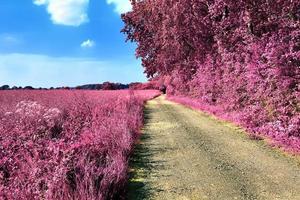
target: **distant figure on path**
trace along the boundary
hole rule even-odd
[[[159,90],[164,94],[166,94],[166,89],[167,89],[165,85],[164,84],[160,86]]]

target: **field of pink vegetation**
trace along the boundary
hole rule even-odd
[[[134,143],[137,138],[143,122],[143,102],[158,95],[159,91],[132,91],[126,90],[124,91],[5,91],[0,91],[0,199],[90,199],[122,199],[127,180],[128,160],[133,148]]]

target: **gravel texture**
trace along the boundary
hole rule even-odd
[[[300,200],[300,163],[297,157],[288,156],[278,150],[272,148],[263,141],[251,140],[244,131],[226,122],[220,121],[211,116],[168,101],[161,96],[148,102],[145,109],[146,122],[140,142],[135,149],[135,153],[131,161],[131,168],[128,198],[130,200],[142,199],[175,200],[200,200],[204,199],[223,200],[245,199],[249,200],[260,199]]]

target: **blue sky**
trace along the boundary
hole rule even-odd
[[[134,52],[135,44],[125,43],[125,37],[120,31],[124,23],[120,20],[120,14],[130,10],[130,3],[126,0],[0,0],[0,85],[7,84],[21,86],[31,85],[37,87],[64,86],[74,86],[89,83],[97,83],[105,81],[109,81],[127,83],[135,81],[146,81],[140,61],[135,59]]]

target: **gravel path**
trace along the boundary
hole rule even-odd
[[[140,144],[136,147],[135,154],[131,161],[131,172],[128,200],[142,199],[175,200],[180,199],[184,200],[191,199],[199,200],[203,199],[222,200],[246,199],[295,200],[300,200],[300,161],[271,148],[262,141],[250,140],[248,136],[239,129],[227,123],[221,122],[205,114],[168,101],[161,96],[147,103],[145,111],[146,122]]]

